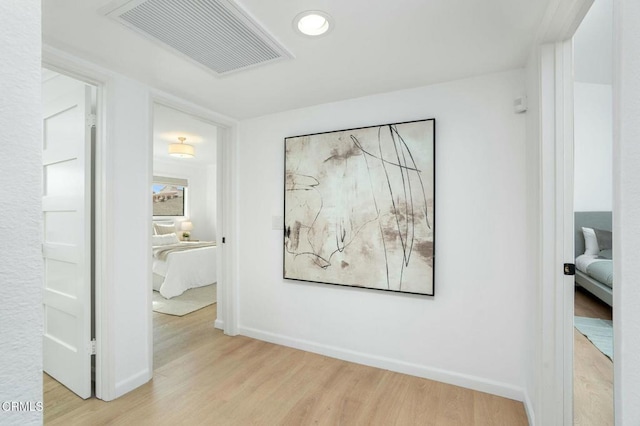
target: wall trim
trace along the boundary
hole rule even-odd
[[[364,353],[318,343],[306,340],[294,338],[253,328],[240,326],[238,330],[239,334],[259,340],[331,357],[342,360],[410,375],[458,386],[523,402],[526,396],[523,388],[484,378],[451,371]]]
[[[535,411],[532,402],[528,393],[525,389],[523,392],[524,399],[523,397],[523,402],[529,425],[533,426],[536,425],[535,418]]]
[[[123,380],[116,383],[114,399],[118,398],[150,381],[152,377],[149,369],[146,369],[133,375],[128,378]]]
[[[551,0],[546,9],[541,23],[538,28],[534,45],[532,46],[537,46],[541,44],[566,40],[572,38],[575,32],[595,0]]]
[[[237,198],[236,181],[236,167],[235,152],[237,148],[237,132],[238,122],[234,119],[210,110],[195,103],[175,96],[157,89],[151,88],[150,93],[151,105],[157,103],[196,117],[217,127],[218,133],[216,166],[217,202],[216,227],[216,237],[219,250],[217,251],[218,297],[218,307],[217,314],[222,320],[219,324],[225,327],[223,331],[228,335],[237,335],[237,325],[238,297],[236,274],[237,268],[237,249],[234,244],[237,239],[237,227],[235,222]],[[153,117],[149,123],[153,127]],[[224,236],[226,243],[221,243]],[[149,344],[153,353],[152,343]]]
[[[216,319],[214,323],[214,328],[219,329],[223,331],[224,331],[224,321],[219,319]]]

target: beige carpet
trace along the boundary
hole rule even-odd
[[[156,291],[153,291],[153,311],[176,316],[182,316],[198,310],[215,303],[217,295],[216,290],[217,284],[215,284],[188,290],[181,295],[167,300]]]

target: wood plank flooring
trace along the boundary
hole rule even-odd
[[[581,426],[606,426],[614,424],[613,407],[613,363],[604,355],[581,333],[574,329],[574,424]],[[575,293],[575,316],[598,318],[612,320],[612,308],[583,289],[578,287]]]
[[[200,425],[460,425],[515,426],[528,424],[524,408],[520,402],[437,382],[338,360],[315,354],[267,343],[241,336],[230,337],[213,328],[216,304],[184,317],[176,317],[154,313],[154,380],[114,401],[106,402],[95,399],[83,401],[46,375],[44,381],[45,425]]]

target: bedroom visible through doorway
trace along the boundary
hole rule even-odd
[[[614,288],[612,243],[615,236],[612,232],[613,178],[613,52],[613,0],[596,0],[577,30],[574,39],[574,189],[575,261],[576,267],[574,309],[574,425],[614,425],[613,384],[613,294]]]
[[[153,107],[153,172],[152,183],[149,193],[153,207],[151,234],[153,257],[152,263],[154,343],[154,368],[160,367],[169,361],[167,356],[171,358],[190,349],[180,347],[182,328],[196,321],[206,321],[213,327],[217,311],[218,256],[219,258],[217,219],[217,159],[219,127],[203,119],[156,102]]]

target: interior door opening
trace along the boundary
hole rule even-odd
[[[189,337],[189,332],[185,328],[206,322],[212,328],[217,315],[219,247],[215,244],[218,239],[217,178],[217,159],[219,127],[205,120],[156,102],[153,106],[153,175],[151,193],[153,208],[152,241],[153,251],[152,269],[153,293],[153,360],[154,370],[170,363],[202,343]]]
[[[45,398],[54,398],[67,390],[57,384],[48,386],[53,380],[85,400],[94,394],[95,360],[95,334],[94,303],[95,281],[94,260],[95,256],[94,241],[95,228],[94,211],[94,157],[96,141],[96,129],[97,87],[48,69],[43,69],[42,77],[43,115],[43,186],[42,207],[44,274],[44,303],[43,368],[45,375]]]
[[[614,425],[613,386],[613,292],[615,287],[613,282],[612,239],[613,175],[613,100],[612,96],[613,72],[613,6],[611,0],[596,0],[578,28],[574,37],[574,77],[573,81],[574,123],[574,198],[575,254],[576,273],[575,280],[573,376],[574,425]]]

